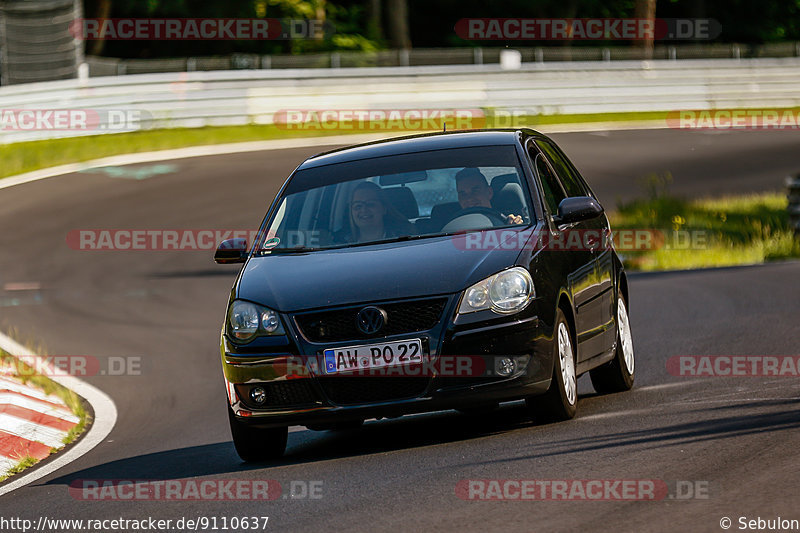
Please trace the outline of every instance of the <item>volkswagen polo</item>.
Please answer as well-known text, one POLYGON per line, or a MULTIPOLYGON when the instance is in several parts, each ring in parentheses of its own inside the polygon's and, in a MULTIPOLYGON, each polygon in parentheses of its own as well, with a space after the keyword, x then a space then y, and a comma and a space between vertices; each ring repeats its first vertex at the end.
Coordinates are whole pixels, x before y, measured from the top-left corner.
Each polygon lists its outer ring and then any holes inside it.
POLYGON ((578 170, 551 139, 531 129, 439 133, 409 136, 334 150, 308 158, 290 175, 272 203, 252 244, 238 238, 222 242, 214 255, 217 263, 243 263, 230 294, 220 345, 231 430, 237 452, 246 462, 274 458, 284 453, 289 425, 303 425, 317 430, 357 426, 367 419, 452 409, 468 412, 523 398, 532 415, 558 421, 574 417, 577 405, 577 377, 588 372, 598 393, 630 390, 634 380, 634 354, 628 315, 628 291, 625 271, 615 249, 604 210, 578 170))

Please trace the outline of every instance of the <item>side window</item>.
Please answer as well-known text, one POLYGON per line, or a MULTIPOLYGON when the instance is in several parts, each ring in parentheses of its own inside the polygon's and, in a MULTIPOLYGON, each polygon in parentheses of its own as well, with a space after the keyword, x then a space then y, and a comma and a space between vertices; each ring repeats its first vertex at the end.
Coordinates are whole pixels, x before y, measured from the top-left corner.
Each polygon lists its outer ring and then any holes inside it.
POLYGON ((567 197, 558 179, 547 163, 542 153, 538 151, 532 143, 529 146, 529 154, 536 172, 542 184, 544 200, 552 216, 558 212, 558 206, 562 200, 567 197))
POLYGON ((546 155, 555 169, 563 184, 569 197, 580 196, 584 196, 588 194, 582 185, 581 180, 572 166, 564 157, 556 147, 547 141, 537 140, 537 144, 546 155))

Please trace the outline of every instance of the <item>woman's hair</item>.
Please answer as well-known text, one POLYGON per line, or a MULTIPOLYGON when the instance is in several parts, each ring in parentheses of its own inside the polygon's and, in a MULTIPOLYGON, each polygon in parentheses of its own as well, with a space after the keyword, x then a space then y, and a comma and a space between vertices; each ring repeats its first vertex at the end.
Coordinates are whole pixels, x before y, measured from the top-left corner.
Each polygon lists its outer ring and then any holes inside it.
POLYGON ((385 210, 385 214, 383 218, 384 229, 388 236, 398 233, 397 237, 404 232, 413 232, 413 226, 388 200, 386 193, 378 184, 367 181, 362 181, 352 190, 348 207, 348 217, 350 232, 354 239, 359 237, 359 230, 354 221, 352 210, 352 201, 357 191, 370 191, 375 192, 377 199, 383 206, 385 210))

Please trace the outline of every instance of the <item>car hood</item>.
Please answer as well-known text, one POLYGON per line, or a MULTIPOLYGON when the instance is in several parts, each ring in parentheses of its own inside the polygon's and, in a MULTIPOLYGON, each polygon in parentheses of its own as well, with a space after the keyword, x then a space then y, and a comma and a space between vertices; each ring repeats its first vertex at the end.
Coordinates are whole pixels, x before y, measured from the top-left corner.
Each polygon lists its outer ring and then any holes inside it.
POLYGON ((283 312, 288 312, 374 301, 427 296, 459 292, 481 279, 513 265, 520 253, 520 247, 515 244, 525 238, 525 227, 481 232, 467 235, 434 237, 410 241, 380 244, 293 254, 280 254, 252 257, 247 263, 235 289, 237 297, 255 302, 283 312))

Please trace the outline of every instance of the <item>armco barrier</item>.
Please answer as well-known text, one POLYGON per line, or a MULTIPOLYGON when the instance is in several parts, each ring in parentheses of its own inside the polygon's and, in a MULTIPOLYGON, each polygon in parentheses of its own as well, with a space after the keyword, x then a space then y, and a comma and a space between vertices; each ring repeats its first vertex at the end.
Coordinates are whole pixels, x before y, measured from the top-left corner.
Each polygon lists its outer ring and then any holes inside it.
MULTIPOLYGON (((79 79, 0 87, 0 110, 49 109, 91 110, 101 114, 113 111, 139 111, 150 127, 164 128, 271 123, 276 111, 296 109, 483 109, 524 110, 531 114, 560 114, 643 111, 658 111, 771 107, 800 107, 800 58, 769 59, 526 63, 518 70, 503 70, 497 65, 472 65, 325 69, 245 70, 149 74, 79 79)), ((102 133, 107 130, 76 131, 47 129, 13 129, 2 123, 0 114, 0 143, 102 133)))

